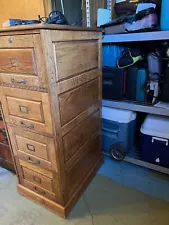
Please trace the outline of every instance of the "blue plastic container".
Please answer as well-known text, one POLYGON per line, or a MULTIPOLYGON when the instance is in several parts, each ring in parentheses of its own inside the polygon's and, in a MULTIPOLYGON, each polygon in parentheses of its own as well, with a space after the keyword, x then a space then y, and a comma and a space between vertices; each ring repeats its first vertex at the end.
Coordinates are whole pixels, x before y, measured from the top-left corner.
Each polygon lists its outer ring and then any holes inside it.
POLYGON ((117 63, 117 61, 121 55, 121 54, 124 49, 124 48, 116 46, 117 45, 107 44, 103 44, 102 54, 103 66, 104 67, 116 67, 117 63))
POLYGON ((147 73, 145 69, 138 69, 137 77, 136 92, 136 100, 140 102, 145 102, 145 93, 146 87, 147 73))
POLYGON ((153 115, 148 115, 142 125, 141 130, 141 156, 142 160, 152 163, 160 165, 167 167, 169 167, 169 119, 168 117, 153 115))
POLYGON ((127 153, 134 145, 135 129, 136 113, 131 111, 125 110, 113 109, 115 108, 102 107, 102 148, 103 152, 105 152, 109 154, 111 150, 113 144, 121 144, 125 149, 127 153))
POLYGON ((162 0, 161 13, 161 30, 169 30, 169 0, 162 0))

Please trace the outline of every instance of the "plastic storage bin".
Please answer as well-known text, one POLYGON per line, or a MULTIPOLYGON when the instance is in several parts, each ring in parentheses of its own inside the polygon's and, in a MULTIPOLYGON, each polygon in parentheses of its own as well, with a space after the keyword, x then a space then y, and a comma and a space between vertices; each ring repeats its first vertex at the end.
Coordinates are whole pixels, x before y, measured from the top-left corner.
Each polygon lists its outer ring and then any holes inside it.
POLYGON ((169 0, 162 0, 161 13, 161 30, 169 30, 169 14, 168 16, 169 12, 169 0))
POLYGON ((164 166, 169 167, 169 119, 168 117, 152 115, 148 115, 145 120, 141 127, 141 156, 142 160, 152 163, 157 164, 164 166))
POLYGON ((136 100, 139 102, 145 102, 146 92, 146 88, 147 74, 146 69, 138 69, 137 77, 136 92, 136 100))
POLYGON ((118 58, 120 57, 122 52, 125 49, 121 47, 120 47, 110 44, 103 44, 102 53, 103 67, 116 67, 118 58))
POLYGON ((134 145, 135 128, 136 114, 136 113, 131 111, 125 110, 116 109, 107 107, 102 107, 102 138, 103 138, 102 142, 102 146, 103 152, 110 153, 111 150, 113 145, 117 143, 121 145, 125 148, 126 152, 130 150, 134 145))

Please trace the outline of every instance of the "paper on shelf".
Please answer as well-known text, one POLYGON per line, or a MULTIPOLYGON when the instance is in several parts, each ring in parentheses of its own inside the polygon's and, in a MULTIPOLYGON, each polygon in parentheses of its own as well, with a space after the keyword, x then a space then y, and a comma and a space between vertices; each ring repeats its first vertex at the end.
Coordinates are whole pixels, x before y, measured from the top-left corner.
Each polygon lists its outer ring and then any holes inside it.
POLYGON ((117 3, 125 2, 127 0, 116 0, 116 4, 117 3))
POLYGON ((137 7, 136 13, 137 13, 143 10, 150 8, 156 8, 156 4, 150 3, 139 3, 137 7))
POLYGON ((165 102, 158 102, 158 103, 154 105, 156 107, 165 109, 169 109, 169 103, 165 102))

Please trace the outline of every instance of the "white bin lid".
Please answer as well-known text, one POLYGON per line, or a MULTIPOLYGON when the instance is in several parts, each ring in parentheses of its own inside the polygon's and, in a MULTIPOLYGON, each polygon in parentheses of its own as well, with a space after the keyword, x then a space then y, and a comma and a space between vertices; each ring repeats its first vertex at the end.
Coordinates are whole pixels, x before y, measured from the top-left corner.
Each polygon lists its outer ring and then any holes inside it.
POLYGON ((132 111, 126 110, 117 109, 113 108, 106 107, 102 107, 102 118, 105 119, 116 122, 123 123, 128 123, 136 119, 136 113, 132 111))
POLYGON ((141 127, 141 133, 152 136, 156 136, 157 137, 169 139, 169 118, 164 116, 150 115, 148 115, 144 121, 141 127))

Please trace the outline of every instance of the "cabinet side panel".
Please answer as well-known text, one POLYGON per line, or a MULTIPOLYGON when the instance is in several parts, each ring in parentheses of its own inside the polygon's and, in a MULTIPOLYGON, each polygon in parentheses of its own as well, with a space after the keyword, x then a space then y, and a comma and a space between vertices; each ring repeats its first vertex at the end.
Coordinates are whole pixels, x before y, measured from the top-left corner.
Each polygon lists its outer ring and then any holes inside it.
MULTIPOLYGON (((41 30, 41 33, 42 45, 44 49, 45 58, 46 62, 48 78, 49 93, 50 99, 51 112, 53 125, 53 132, 55 147, 56 156, 55 160, 57 161, 58 167, 58 176, 57 176, 59 184, 59 189, 60 197, 62 205, 66 205, 67 196, 66 185, 64 167, 63 145, 62 141, 61 130, 60 118, 59 105, 58 98, 56 90, 57 90, 56 77, 55 57, 54 55, 52 38, 51 37, 51 31, 49 30, 41 30)), ((57 186, 57 182, 55 192, 58 192, 57 186)))
POLYGON ((97 49, 98 44, 97 41, 87 40, 89 41, 79 41, 63 42, 55 43, 54 45, 55 51, 55 55, 57 64, 58 72, 57 70, 58 76, 58 80, 60 80, 77 75, 85 71, 94 69, 98 67, 98 47, 97 49))
POLYGON ((96 103, 99 99, 99 80, 97 79, 91 82, 87 83, 86 83, 79 87, 71 91, 64 93, 59 96, 59 102, 61 118, 61 124, 64 125, 84 111, 92 105, 96 103))
POLYGON ((41 31, 44 42, 44 46, 46 53, 49 80, 51 104, 55 138, 58 146, 59 170, 60 181, 62 189, 61 190, 65 206, 71 202, 71 206, 77 197, 73 194, 82 192, 85 186, 82 181, 82 179, 87 178, 85 184, 90 181, 88 178, 92 170, 93 172, 99 160, 101 161, 101 122, 100 114, 101 106, 101 79, 102 73, 100 63, 100 43, 101 33, 96 32, 66 31, 41 31))

